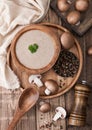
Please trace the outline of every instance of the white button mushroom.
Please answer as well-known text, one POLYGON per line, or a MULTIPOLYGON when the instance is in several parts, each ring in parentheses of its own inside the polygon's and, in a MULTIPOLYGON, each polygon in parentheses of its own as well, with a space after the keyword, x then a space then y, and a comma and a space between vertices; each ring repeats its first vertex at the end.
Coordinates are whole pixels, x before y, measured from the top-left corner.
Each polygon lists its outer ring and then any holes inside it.
POLYGON ((39 110, 44 113, 49 112, 51 110, 51 106, 50 103, 41 101, 39 104, 40 106, 39 110))
POLYGON ((45 91, 46 96, 47 95, 54 94, 58 92, 59 87, 56 81, 55 81, 51 79, 49 81, 48 79, 45 83, 46 88, 45 91))
POLYGON ((74 39, 71 33, 67 32, 65 32, 61 35, 61 39, 60 37, 61 41, 61 43, 64 48, 65 49, 69 49, 73 47, 74 43, 74 39))
POLYGON ((81 17, 80 12, 76 11, 71 11, 67 16, 67 20, 69 24, 75 25, 79 25, 80 23, 80 19, 81 17))
POLYGON ((55 110, 56 113, 54 117, 53 116, 53 121, 57 121, 59 118, 64 119, 65 119, 66 115, 66 110, 62 107, 57 107, 55 110))
POLYGON ((29 77, 29 83, 31 83, 35 84, 39 87, 42 87, 43 85, 42 81, 41 80, 41 75, 32 75, 30 76, 29 77))

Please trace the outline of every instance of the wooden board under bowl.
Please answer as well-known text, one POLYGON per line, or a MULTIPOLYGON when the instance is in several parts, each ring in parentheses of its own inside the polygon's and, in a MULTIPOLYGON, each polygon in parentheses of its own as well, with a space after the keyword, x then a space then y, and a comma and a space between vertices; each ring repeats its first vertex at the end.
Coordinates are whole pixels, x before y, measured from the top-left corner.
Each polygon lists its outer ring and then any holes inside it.
MULTIPOLYGON (((43 87, 39 89, 40 95, 41 98, 44 99, 54 98, 59 96, 65 93, 72 88, 78 79, 80 75, 82 69, 83 61, 82 52, 79 44, 75 37, 74 36, 75 43, 74 47, 70 50, 69 51, 73 52, 78 58, 80 62, 79 69, 77 73, 73 78, 69 77, 70 78, 64 78, 60 76, 59 76, 54 72, 53 68, 46 72, 47 73, 42 74, 42 79, 43 83, 48 79, 52 79, 56 81, 58 84, 59 86, 60 84, 60 80, 64 81, 65 83, 66 84, 61 87, 61 85, 57 94, 56 92, 56 94, 47 96, 44 94, 45 86, 43 86, 43 87)), ((8 52, 7 61, 9 65, 14 71, 17 75, 18 76, 21 83, 21 85, 23 88, 27 88, 30 87, 30 83, 28 82, 28 78, 30 74, 30 73, 25 72, 27 71, 22 70, 19 68, 14 64, 12 59, 14 58, 11 55, 11 48, 10 46, 10 51, 8 52)), ((68 30, 61 26, 53 24, 48 23, 44 23, 42 24, 48 27, 53 30, 55 34, 58 34, 58 36, 61 36, 63 33, 68 31, 68 30)))
POLYGON ((81 14, 81 20, 80 25, 76 26, 78 25, 72 25, 67 22, 66 17, 69 12, 73 10, 75 10, 74 7, 75 0, 70 0, 71 2, 72 3, 70 8, 69 11, 65 12, 67 13, 63 13, 58 9, 57 5, 57 1, 59 0, 51 0, 51 7, 57 14, 57 15, 61 17, 61 19, 65 22, 65 26, 71 31, 76 33, 80 36, 81 36, 85 33, 86 33, 88 29, 92 26, 92 0, 89 0, 89 6, 88 10, 82 13, 81 14))

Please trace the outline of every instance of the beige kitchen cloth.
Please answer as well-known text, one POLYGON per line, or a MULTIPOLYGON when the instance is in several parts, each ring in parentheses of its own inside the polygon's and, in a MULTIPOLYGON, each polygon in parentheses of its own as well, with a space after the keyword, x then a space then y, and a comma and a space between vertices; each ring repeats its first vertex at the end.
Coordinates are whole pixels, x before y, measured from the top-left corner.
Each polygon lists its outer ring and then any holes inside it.
POLYGON ((48 8, 49 8, 50 0, 0 0, 0 86, 4 87, 8 89, 12 89, 12 90, 20 87, 20 83, 17 77, 14 73, 6 63, 7 55, 7 51, 6 51, 8 46, 10 45, 11 41, 17 32, 21 29, 26 25, 30 24, 31 23, 35 23, 41 21, 43 17, 44 17, 47 12, 48 8))

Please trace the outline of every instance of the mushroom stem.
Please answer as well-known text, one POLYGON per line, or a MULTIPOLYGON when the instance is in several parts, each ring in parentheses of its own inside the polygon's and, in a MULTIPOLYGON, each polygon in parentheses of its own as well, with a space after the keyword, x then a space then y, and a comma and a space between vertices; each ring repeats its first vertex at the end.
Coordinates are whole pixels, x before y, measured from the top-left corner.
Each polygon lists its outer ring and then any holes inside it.
POLYGON ((80 21, 79 21, 75 24, 76 26, 80 25, 80 21))
POLYGON ((71 0, 67 0, 67 3, 72 4, 72 1, 71 0))
POLYGON ((53 121, 57 121, 60 117, 61 119, 61 112, 57 112, 53 118, 53 121))
POLYGON ((50 95, 51 91, 49 89, 45 89, 45 93, 46 95, 50 95))
POLYGON ((42 81, 38 78, 37 77, 34 79, 34 83, 39 87, 42 87, 43 85, 42 81))
POLYGON ((39 103, 40 106, 44 104, 46 102, 42 101, 39 103))

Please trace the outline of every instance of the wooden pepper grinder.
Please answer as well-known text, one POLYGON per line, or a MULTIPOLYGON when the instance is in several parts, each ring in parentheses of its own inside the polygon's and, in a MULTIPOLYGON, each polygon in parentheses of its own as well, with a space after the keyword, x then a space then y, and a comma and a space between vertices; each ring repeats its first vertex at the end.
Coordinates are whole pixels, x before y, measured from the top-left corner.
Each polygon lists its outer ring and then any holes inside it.
POLYGON ((77 84, 75 87, 75 101, 73 106, 72 111, 69 118, 69 125, 78 126, 84 126, 86 122, 86 108, 89 94, 90 90, 88 86, 86 85, 86 81, 82 81, 82 84, 77 84))

